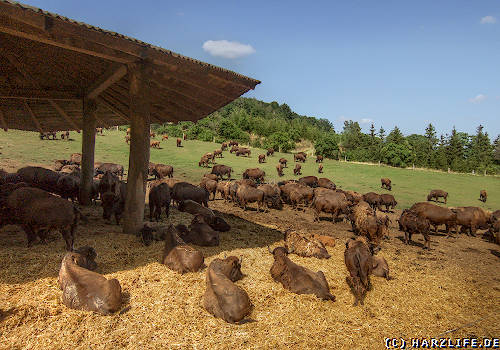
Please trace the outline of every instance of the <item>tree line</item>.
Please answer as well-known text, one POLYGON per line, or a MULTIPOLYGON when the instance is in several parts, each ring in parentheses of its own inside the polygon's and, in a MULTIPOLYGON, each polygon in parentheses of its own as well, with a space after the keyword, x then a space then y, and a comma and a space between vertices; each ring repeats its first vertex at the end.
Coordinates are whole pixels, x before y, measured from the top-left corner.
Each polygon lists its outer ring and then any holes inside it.
POLYGON ((292 152, 300 141, 309 140, 314 147, 316 153, 332 159, 353 161, 382 163, 397 167, 418 167, 465 172, 500 174, 500 135, 492 142, 488 134, 480 124, 477 128, 476 133, 472 135, 452 129, 451 133, 438 136, 432 123, 426 126, 424 135, 416 134, 404 136, 397 126, 387 134, 382 126, 377 131, 373 123, 368 133, 363 133, 358 122, 350 120, 345 121, 341 132, 336 132, 331 122, 326 119, 300 115, 292 111, 288 104, 268 103, 252 98, 239 98, 196 123, 188 122, 181 122, 174 124, 152 125, 158 133, 166 133, 175 137, 181 137, 184 133, 190 139, 205 141, 223 142, 229 140, 237 140, 241 143, 260 148, 273 148, 280 152, 292 152))

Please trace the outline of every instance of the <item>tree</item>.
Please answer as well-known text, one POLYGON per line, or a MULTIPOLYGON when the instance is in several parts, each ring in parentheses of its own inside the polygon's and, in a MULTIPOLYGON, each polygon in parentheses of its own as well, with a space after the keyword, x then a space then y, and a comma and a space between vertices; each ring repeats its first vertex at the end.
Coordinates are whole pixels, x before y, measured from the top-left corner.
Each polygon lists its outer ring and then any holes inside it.
POLYGON ((382 147, 382 161, 387 164, 397 167, 405 167, 409 166, 412 162, 412 151, 409 146, 405 144, 388 143, 382 147))
POLYGON ((318 155, 322 155, 327 158, 338 158, 339 152, 339 145, 338 147, 339 136, 335 134, 329 133, 325 134, 316 141, 314 146, 315 148, 315 153, 318 155))
POLYGON ((383 143, 385 140, 385 129, 381 126, 378 133, 378 136, 383 143))
POLYGON ((394 128, 389 134, 386 139, 386 142, 390 143, 401 144, 405 143, 405 141, 404 136, 400 130, 396 125, 394 128))
POLYGON ((287 152, 295 148, 295 144, 294 142, 288 133, 284 132, 277 132, 270 135, 270 136, 264 143, 265 147, 268 148, 272 148, 279 151, 280 152, 287 152))
POLYGON ((477 132, 473 139, 472 143, 471 152, 471 159, 473 160, 476 170, 481 171, 486 170, 491 164, 493 160, 493 146, 492 146, 487 132, 483 132, 484 127, 480 124, 477 129, 477 132))

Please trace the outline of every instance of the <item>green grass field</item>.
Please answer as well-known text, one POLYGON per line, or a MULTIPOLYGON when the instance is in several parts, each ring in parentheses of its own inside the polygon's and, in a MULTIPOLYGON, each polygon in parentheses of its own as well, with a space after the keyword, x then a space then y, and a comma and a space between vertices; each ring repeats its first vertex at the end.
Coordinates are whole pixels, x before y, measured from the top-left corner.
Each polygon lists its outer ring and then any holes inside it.
MULTIPOLYGON (((394 185, 392 193, 399 203, 398 208, 406 208, 419 201, 425 201, 427 193, 432 189, 443 189, 449 192, 448 206, 479 206, 489 210, 500 209, 500 177, 484 176, 476 176, 468 174, 450 174, 441 172, 392 168, 391 167, 325 160, 323 176, 329 178, 342 188, 358 191, 362 193, 373 191, 379 193, 388 192, 380 188, 380 177, 390 177, 394 185), (484 204, 478 200, 481 189, 488 190, 488 201, 484 204)), ((53 159, 67 159, 72 152, 81 152, 81 134, 71 132, 72 141, 41 141, 36 133, 11 130, 7 132, 0 131, 0 167, 14 166, 19 167, 25 164, 39 164, 52 165, 53 159)), ((179 148, 175 147, 175 137, 161 143, 161 149, 151 149, 151 162, 170 164, 174 167, 174 176, 196 182, 210 169, 198 167, 198 161, 203 154, 220 148, 219 144, 191 140, 183 141, 183 147, 179 148)), ((248 168, 259 167, 265 171, 267 181, 278 181, 275 167, 279 158, 284 157, 289 160, 283 179, 296 178, 301 176, 293 176, 293 155, 277 153, 263 164, 258 164, 257 156, 265 150, 252 148, 251 158, 238 157, 226 151, 223 159, 217 159, 218 163, 231 166, 235 170, 233 177, 240 178, 243 171, 248 168)), ((96 161, 118 163, 128 167, 128 146, 124 141, 124 131, 105 131, 105 136, 96 136, 96 161)), ((314 157, 309 157, 305 164, 302 164, 302 175, 318 175, 314 157)))

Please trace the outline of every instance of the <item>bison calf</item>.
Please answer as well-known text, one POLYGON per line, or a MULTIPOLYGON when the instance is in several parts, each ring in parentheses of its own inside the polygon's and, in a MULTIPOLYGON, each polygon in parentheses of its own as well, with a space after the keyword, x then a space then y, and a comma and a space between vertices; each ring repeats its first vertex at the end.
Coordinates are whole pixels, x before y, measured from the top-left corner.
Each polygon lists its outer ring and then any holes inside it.
POLYGON ((180 240, 174 227, 170 225, 166 233, 164 251, 160 262, 173 270, 181 274, 188 272, 196 272, 204 267, 204 258, 202 253, 184 243, 179 243, 178 240, 180 240))

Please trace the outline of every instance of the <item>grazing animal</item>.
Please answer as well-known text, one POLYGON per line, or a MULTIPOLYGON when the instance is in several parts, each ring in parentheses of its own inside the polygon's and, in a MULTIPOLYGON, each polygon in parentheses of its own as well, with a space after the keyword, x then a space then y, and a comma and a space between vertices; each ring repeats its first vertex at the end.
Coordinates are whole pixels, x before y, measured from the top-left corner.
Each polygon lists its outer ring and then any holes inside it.
POLYGON ((357 235, 361 235, 367 238, 373 248, 372 250, 379 250, 380 248, 381 241, 385 234, 387 228, 388 220, 377 217, 372 209, 367 202, 361 201, 353 207, 349 216, 353 231, 357 235))
POLYGON ((300 175, 301 175, 301 165, 297 163, 296 162, 295 167, 293 171, 295 176, 300 175))
POLYGON ((176 147, 181 147, 182 140, 179 138, 177 138, 176 143, 176 147))
POLYGON ((165 212, 167 219, 169 215, 170 200, 171 202, 170 193, 170 188, 166 183, 162 183, 150 189, 149 196, 150 220, 152 220, 154 215, 156 221, 159 221, 161 216, 161 211, 164 206, 165 208, 165 212))
POLYGON ((287 167, 287 160, 284 158, 280 158, 279 161, 280 164, 284 166, 282 167, 285 168, 287 167))
POLYGON ((378 210, 382 210, 381 203, 382 205, 382 200, 380 195, 376 193, 372 192, 369 192, 363 195, 363 200, 369 204, 371 208, 375 211, 378 209, 378 210))
POLYGON ((207 217, 214 217, 215 215, 212 210, 207 207, 204 207, 197 202, 196 202, 192 200, 183 200, 179 202, 178 206, 178 210, 181 212, 185 212, 189 213, 193 215, 197 215, 200 214, 207 217))
POLYGON ((206 178, 216 181, 218 181, 218 176, 215 174, 209 173, 207 173, 202 176, 205 178, 206 178))
POLYGON ((480 193, 480 198, 479 200, 483 202, 486 202, 487 200, 487 191, 485 190, 481 190, 480 193))
POLYGON ((116 192, 109 191, 101 194, 101 202, 103 209, 103 220, 110 220, 114 214, 115 220, 118 226, 125 208, 126 192, 126 183, 121 182, 115 191, 116 192))
POLYGON ((381 188, 384 188, 390 191, 392 190, 392 186, 391 181, 389 178, 381 178, 381 188))
POLYGON ((274 150, 273 148, 268 148, 266 154, 268 156, 273 156, 275 151, 274 150))
POLYGON ((106 171, 103 176, 100 180, 98 188, 99 194, 101 195, 101 199, 104 193, 109 192, 116 193, 119 189, 120 181, 118 177, 113 173, 109 171, 106 171))
POLYGON ((283 208, 283 204, 281 200, 279 187, 277 185, 263 184, 257 187, 258 189, 263 191, 265 195, 265 201, 268 208, 272 208, 280 210, 283 208))
POLYGON ((247 208, 247 203, 257 202, 257 211, 260 211, 264 204, 266 199, 265 194, 262 190, 246 185, 242 185, 237 188, 236 192, 236 196, 239 203, 244 209, 246 212, 247 208))
POLYGON ((451 229, 455 228, 456 233, 457 221, 457 214, 451 210, 447 208, 440 207, 440 206, 425 202, 421 202, 413 205, 409 210, 414 212, 421 217, 428 219, 431 225, 433 225, 436 232, 438 226, 444 224, 446 227, 446 232, 449 236, 451 229))
POLYGON ((323 173, 323 165, 321 162, 318 167, 318 173, 321 173, 319 174, 323 173))
POLYGON ((152 170, 152 175, 154 175, 156 179, 160 179, 166 177, 173 178, 173 175, 174 169, 171 165, 161 164, 155 164, 153 169, 152 170))
POLYGON ((398 221, 399 223, 399 230, 405 232, 405 244, 410 244, 412 234, 423 234, 425 242, 424 248, 430 249, 430 235, 429 237, 430 229, 430 224, 428 219, 421 217, 415 213, 407 209, 405 209, 402 213, 398 221))
POLYGON ((125 135, 125 141, 128 145, 129 144, 131 139, 130 135, 125 135))
POLYGON ((380 205, 386 206, 385 207, 387 213, 389 210, 389 208, 393 209, 396 207, 397 203, 393 195, 389 194, 381 194, 380 197, 380 205))
POLYGON ((230 151, 231 155, 233 152, 237 152, 239 148, 237 145, 235 145, 231 147, 230 151))
POLYGON ((259 183, 264 182, 265 172, 259 168, 252 168, 250 169, 246 169, 242 175, 243 179, 251 179, 259 183))
POLYGON ((299 153, 298 154, 294 154, 294 161, 297 162, 304 162, 306 161, 306 157, 303 154, 299 153))
POLYGON ((186 182, 177 182, 172 188, 171 194, 171 198, 178 203, 183 200, 189 199, 194 201, 207 207, 208 207, 209 193, 206 189, 198 187, 186 182))
MULTIPOLYGON (((208 193, 213 195, 213 200, 215 200, 216 193, 217 187, 217 181, 204 177, 203 176, 201 183, 200 182, 200 187, 206 189, 208 193)), ((210 201, 210 196, 209 199, 210 201)))
POLYGON ((307 176, 300 178, 298 181, 298 183, 304 185, 304 186, 308 186, 313 188, 318 187, 318 178, 315 176, 307 176))
POLYGON ((279 163, 276 167, 279 178, 280 177, 284 176, 283 171, 283 164, 281 163, 279 163))
POLYGON ((264 163, 265 161, 266 155, 264 154, 260 154, 258 157, 258 162, 260 163, 264 163))
POLYGON ((62 261, 58 279, 59 288, 63 291, 62 298, 63 303, 69 308, 96 312, 105 315, 117 312, 121 305, 121 287, 119 282, 115 279, 108 280, 104 276, 80 266, 82 259, 82 255, 76 252, 68 252, 64 257, 62 261))
POLYGON ((17 171, 17 176, 21 182, 27 183, 33 187, 36 187, 49 192, 57 193, 58 188, 57 183, 61 174, 45 168, 28 166, 22 168, 17 171))
POLYGON ((240 144, 236 141, 232 140, 231 140, 230 140, 228 145, 230 146, 228 147, 237 146, 240 144))
POLYGON ((240 156, 247 155, 245 156, 250 157, 251 153, 251 150, 247 148, 243 148, 241 147, 235 152, 236 156, 240 156))
POLYGON ((317 164, 318 162, 321 163, 322 163, 324 158, 322 155, 317 155, 316 160, 317 164))
POLYGON ((70 155, 70 163, 73 164, 81 165, 82 155, 81 153, 74 153, 70 155))
POLYGON ((81 259, 79 259, 79 263, 78 265, 89 270, 93 271, 97 269, 97 264, 95 261, 96 256, 97 258, 97 254, 94 248, 89 246, 84 246, 75 250, 74 252, 79 254, 81 255, 81 259))
POLYGON ((77 200, 79 196, 80 188, 80 178, 72 175, 63 175, 58 179, 57 184, 58 189, 57 193, 64 199, 69 199, 73 202, 77 200))
POLYGON ((439 198, 443 198, 444 200, 445 205, 447 202, 448 193, 445 191, 441 190, 437 189, 439 190, 432 190, 427 197, 427 201, 430 201, 434 199, 437 203, 439 198))
POLYGON ((209 167, 209 158, 208 158, 204 156, 202 156, 198 164, 201 167, 209 167))
POLYGON ((285 247, 289 253, 294 253, 297 255, 304 257, 315 257, 321 259, 326 259, 331 258, 322 242, 311 237, 307 237, 298 233, 298 232, 289 229, 284 232, 284 237, 285 247))
POLYGON ((330 292, 330 288, 322 271, 314 272, 289 260, 287 248, 282 247, 278 247, 271 251, 268 246, 269 252, 274 256, 274 262, 270 269, 271 277, 277 282, 282 284, 285 289, 297 294, 312 294, 321 299, 335 301, 335 297, 330 292))
POLYGON ((235 323, 244 319, 251 311, 253 307, 249 297, 245 290, 233 283, 242 278, 241 267, 241 260, 234 256, 230 256, 225 259, 214 259, 210 264, 207 270, 206 277, 206 290, 203 299, 203 307, 210 313, 216 317, 224 320, 229 323, 235 323))
POLYGON ((332 222, 336 222, 336 220, 340 214, 348 215, 349 211, 349 203, 346 198, 342 193, 335 192, 331 190, 323 189, 324 193, 316 195, 311 205, 315 211, 315 221, 319 221, 321 212, 333 215, 332 216, 332 222))
POLYGON ((127 128, 126 133, 128 136, 130 134, 131 130, 131 128, 127 128))
POLYGON ((203 254, 199 251, 182 242, 175 229, 171 224, 166 231, 165 240, 165 244, 161 260, 160 262, 168 267, 172 270, 182 274, 189 272, 196 272, 204 267, 204 259, 203 254))
POLYGON ((162 141, 167 140, 168 140, 168 134, 163 134, 162 137, 162 141))
POLYGON ((213 154, 215 159, 217 157, 219 158, 223 158, 223 153, 222 149, 216 149, 218 150, 214 150, 213 154))
POLYGON ((364 298, 367 291, 371 289, 370 275, 372 272, 373 266, 372 255, 368 246, 363 238, 357 238, 355 239, 351 238, 346 243, 346 248, 344 252, 344 262, 350 275, 346 279, 347 283, 353 290, 355 298, 354 306, 358 305, 358 301, 362 306, 364 303, 364 298))
POLYGON ((319 178, 318 181, 318 186, 324 188, 330 189, 332 190, 336 190, 336 185, 330 180, 326 178, 319 178))
POLYGON ((151 148, 155 148, 159 149, 160 147, 160 141, 156 140, 151 140, 150 142, 150 146, 151 148))
POLYGON ((124 172, 124 167, 121 165, 113 163, 100 163, 102 164, 97 165, 94 170, 95 175, 101 174, 105 174, 108 171, 114 174, 120 178, 120 180, 123 176, 124 172))
POLYGON ((227 176, 228 181, 231 177, 232 168, 228 166, 220 164, 218 164, 213 166, 211 173, 216 175, 222 179, 224 177, 222 176, 227 176))
POLYGON ((457 225, 461 225, 461 232, 464 232, 468 230, 470 235, 475 236, 477 229, 488 229, 490 225, 491 221, 491 214, 487 212, 481 208, 477 207, 459 207, 451 209, 457 216, 457 225))
POLYGON ((228 146, 228 143, 227 142, 223 142, 221 145, 221 150, 223 151, 227 150, 228 146))

